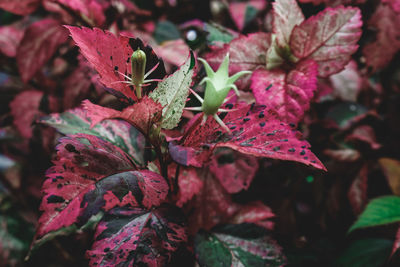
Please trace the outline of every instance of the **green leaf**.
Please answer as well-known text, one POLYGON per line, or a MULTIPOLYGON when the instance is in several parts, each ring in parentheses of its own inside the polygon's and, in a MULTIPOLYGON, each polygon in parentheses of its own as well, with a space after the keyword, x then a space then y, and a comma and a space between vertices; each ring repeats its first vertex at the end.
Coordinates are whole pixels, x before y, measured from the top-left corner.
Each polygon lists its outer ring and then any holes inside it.
POLYGON ((76 108, 60 113, 55 113, 45 117, 43 117, 37 122, 45 124, 54 128, 63 134, 77 134, 79 133, 92 135, 100 137, 107 141, 108 141, 122 149, 132 157, 136 165, 140 166, 144 166, 144 156, 145 138, 138 130, 124 121, 120 120, 105 120, 97 124, 92 128, 90 128, 90 120, 86 115, 86 111, 81 108, 76 108))
POLYGON ((181 38, 180 33, 176 26, 172 22, 168 21, 162 21, 158 23, 157 22, 156 28, 153 35, 154 38, 159 44, 165 41, 171 40, 175 40, 181 38))
POLYGON ((384 264, 391 253, 392 241, 384 239, 376 239, 370 238, 368 239, 363 239, 354 241, 336 261, 334 266, 341 267, 379 267, 384 266, 384 264))
POLYGON ((195 250, 197 261, 201 267, 235 267, 282 266, 285 262, 285 258, 282 254, 281 249, 275 242, 267 236, 253 239, 247 239, 226 234, 218 233, 213 233, 199 232, 195 239, 195 250))
POLYGON ((400 222, 400 197, 396 196, 385 196, 378 198, 374 199, 368 204, 366 208, 355 223, 350 227, 349 232, 350 232, 356 229, 375 226, 387 224, 396 222, 400 222))
POLYGON ((218 24, 214 24, 205 23, 205 30, 207 33, 208 31, 207 40, 210 45, 214 45, 216 43, 214 42, 228 43, 234 39, 234 37, 229 31, 229 30, 218 24))
POLYGON ((186 101, 189 94, 189 89, 192 82, 193 70, 195 63, 195 58, 193 52, 190 52, 190 56, 182 66, 178 70, 158 84, 158 86, 149 96, 155 101, 159 103, 163 106, 163 115, 161 127, 167 129, 172 129, 176 127, 179 122, 181 118, 186 101))

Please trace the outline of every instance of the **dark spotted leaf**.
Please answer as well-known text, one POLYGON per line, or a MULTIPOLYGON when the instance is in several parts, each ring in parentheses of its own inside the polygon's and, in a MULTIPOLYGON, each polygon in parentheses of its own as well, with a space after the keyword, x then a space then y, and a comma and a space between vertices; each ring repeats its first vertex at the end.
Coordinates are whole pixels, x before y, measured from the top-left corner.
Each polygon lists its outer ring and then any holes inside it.
MULTIPOLYGON (((303 163, 312 166, 316 168, 325 170, 325 167, 309 149, 310 145, 305 141, 299 139, 300 133, 293 129, 291 126, 281 122, 271 110, 267 110, 262 107, 246 106, 237 107, 237 110, 227 114, 223 121, 231 131, 231 133, 225 132, 214 119, 210 117, 204 125, 200 124, 201 117, 196 118, 197 122, 187 131, 180 146, 181 151, 186 149, 192 152, 186 154, 189 158, 184 159, 184 153, 181 153, 181 162, 184 163, 198 162, 198 166, 205 161, 209 160, 211 153, 216 147, 228 147, 244 154, 275 159, 295 161, 303 163)), ((226 108, 233 107, 227 103, 226 108)), ((173 158, 176 156, 171 152, 173 158)))
POLYGON ((91 250, 86 253, 90 261, 90 266, 165 266, 170 259, 173 252, 177 250, 187 239, 186 229, 183 215, 179 209, 172 206, 165 205, 151 211, 138 208, 115 208, 106 214, 102 221, 98 224, 94 243, 91 250))
POLYGON ((344 68, 349 61, 351 56, 358 48, 357 42, 361 35, 361 29, 362 23, 360 9, 351 7, 339 7, 337 8, 327 8, 323 11, 309 18, 299 25, 294 27, 290 39, 290 47, 294 55, 300 59, 314 59, 318 64, 319 76, 325 77, 338 72, 344 68))
POLYGON ((128 155, 118 147, 95 136, 84 134, 78 134, 62 138, 57 148, 57 159, 47 173, 47 179, 43 186, 44 195, 40 209, 44 212, 39 220, 39 226, 36 237, 41 237, 48 233, 73 224, 80 226, 84 224, 101 210, 109 210, 116 206, 139 206, 147 208, 161 204, 168 191, 168 187, 164 179, 159 175, 147 170, 138 171, 128 155))
POLYGON ((312 60, 310 60, 301 62, 292 70, 288 72, 284 70, 280 69, 269 70, 261 69, 254 71, 251 79, 252 81, 251 88, 258 104, 267 106, 269 108, 275 111, 283 122, 296 124, 303 118, 304 112, 308 110, 312 98, 317 87, 317 64, 312 60))
MULTIPOLYGON (((121 82, 126 80, 122 74, 131 76, 131 69, 130 58, 134 50, 139 47, 145 52, 147 57, 146 72, 153 68, 158 63, 160 63, 154 72, 146 78, 151 79, 162 79, 165 75, 165 71, 163 62, 155 54, 150 46, 144 46, 142 42, 138 39, 134 39, 121 35, 118 37, 110 32, 95 28, 93 30, 85 27, 80 28, 71 26, 67 26, 73 39, 80 48, 82 53, 85 57, 93 66, 101 76, 100 80, 105 86, 109 88, 108 91, 123 100, 130 102, 137 100, 133 87, 121 82)), ((148 90, 154 89, 156 84, 154 82, 151 86, 144 87, 148 90)))
POLYGON ((27 15, 31 13, 36 10, 36 8, 40 5, 41 1, 42 0, 21 0, 17 1, 13 0, 0 0, 0 8, 19 15, 27 15))
POLYGON ((150 98, 146 96, 133 105, 129 106, 122 111, 118 111, 110 108, 106 108, 98 105, 92 104, 88 99, 83 102, 84 107, 87 111, 87 115, 91 122, 91 127, 95 126, 95 125, 104 120, 109 119, 117 118, 122 119, 126 121, 135 127, 139 130, 145 135, 149 135, 150 131, 154 125, 159 124, 162 117, 162 106, 158 103, 156 103, 150 98))
POLYGON ((251 239, 247 239, 223 233, 213 233, 199 232, 195 238, 195 252, 198 263, 202 267, 238 267, 271 266, 283 266, 286 260, 282 253, 282 249, 274 240, 267 236, 251 239))
POLYGON ((137 166, 144 166, 144 154, 145 138, 138 130, 128 123, 122 120, 105 120, 98 123, 95 126, 91 127, 92 122, 86 111, 82 108, 76 108, 60 113, 55 113, 46 117, 42 117, 39 122, 55 128, 61 133, 66 135, 69 134, 77 134, 79 133, 92 135, 100 137, 118 147, 130 155, 137 166))
POLYGON ((215 151, 210 167, 210 170, 219 181, 228 193, 236 193, 244 189, 248 189, 258 169, 258 160, 254 157, 247 155, 242 154, 230 149, 222 148, 215 151))
POLYGON ((68 38, 68 33, 61 25, 59 21, 52 19, 44 19, 34 23, 27 28, 18 48, 16 57, 21 77, 24 82, 28 82, 43 66, 55 53, 60 45, 66 42, 68 38))

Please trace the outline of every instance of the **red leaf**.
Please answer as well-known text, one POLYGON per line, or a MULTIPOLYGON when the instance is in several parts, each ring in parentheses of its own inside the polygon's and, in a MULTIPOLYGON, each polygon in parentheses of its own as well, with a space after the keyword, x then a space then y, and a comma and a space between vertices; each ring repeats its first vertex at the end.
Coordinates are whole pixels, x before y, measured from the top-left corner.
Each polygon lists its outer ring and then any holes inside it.
POLYGON ((284 47, 289 44, 290 38, 293 28, 297 25, 301 24, 304 20, 304 16, 296 1, 294 0, 278 0, 273 3, 273 12, 274 16, 273 27, 273 33, 276 34, 276 42, 280 47, 284 47))
POLYGON ((216 152, 211 161, 210 170, 219 181, 224 188, 228 193, 236 193, 244 189, 247 190, 249 187, 258 169, 258 160, 254 157, 246 155, 233 151, 229 149, 225 149, 221 148, 216 152))
POLYGON ((90 24, 99 26, 103 25, 106 19, 103 8, 100 3, 96 0, 57 0, 58 2, 71 9, 80 13, 82 18, 90 24))
MULTIPOLYGON (((266 64, 266 54, 271 42, 271 38, 270 34, 264 33, 254 33, 247 36, 241 36, 233 40, 229 44, 225 44, 223 48, 215 49, 210 53, 206 55, 206 60, 215 71, 222 62, 228 52, 230 56, 229 75, 233 75, 238 72, 245 70, 251 71, 261 66, 264 67, 266 64)), ((243 89, 249 84, 249 76, 244 76, 248 78, 239 79, 237 83, 238 86, 243 89)))
POLYGON ((319 64, 319 75, 325 77, 338 72, 343 69, 350 59, 350 57, 358 48, 357 42, 361 35, 361 29, 362 23, 360 10, 358 8, 346 7, 339 7, 334 9, 328 8, 314 16, 310 17, 300 25, 294 28, 290 40, 290 46, 292 51, 295 56, 301 59, 308 58, 314 59, 319 64))
POLYGON ((247 204, 242 206, 232 219, 230 221, 235 224, 249 223, 253 223, 265 228, 269 230, 273 230, 274 224, 270 219, 276 216, 275 215, 270 208, 259 201, 247 204))
POLYGON ((34 23, 28 27, 17 51, 17 57, 16 57, 21 77, 24 82, 28 82, 42 67, 53 55, 57 50, 60 45, 67 41, 68 35, 65 29, 61 26, 57 20, 51 19, 44 19, 34 23))
POLYGON ((195 156, 201 163, 210 156, 214 148, 219 147, 229 147, 242 153, 255 156, 276 159, 296 161, 309 165, 319 169, 326 169, 317 158, 308 148, 311 146, 305 141, 298 140, 299 133, 288 125, 282 122, 276 118, 276 114, 272 111, 262 110, 259 107, 251 108, 248 106, 237 109, 237 111, 229 112, 223 122, 232 130, 231 134, 224 132, 211 116, 203 126, 199 123, 190 129, 186 134, 181 146, 191 148, 198 152, 195 156))
MULTIPOLYGON (((110 92, 120 98, 124 98, 129 101, 136 101, 137 99, 132 87, 126 84, 120 82, 126 80, 120 73, 131 76, 131 69, 130 58, 134 50, 140 47, 147 55, 146 71, 148 71, 160 62, 159 66, 152 74, 148 76, 148 80, 156 78, 160 79, 164 77, 165 71, 163 63, 157 57, 149 46, 144 47, 143 43, 137 39, 131 39, 125 36, 121 36, 117 37, 109 31, 104 31, 97 28, 91 29, 83 27, 81 28, 71 26, 67 26, 73 39, 80 48, 81 52, 99 73, 101 77, 101 82, 112 90, 110 92)), ((155 88, 152 85, 148 90, 155 88)))
POLYGON ((297 124, 303 117, 305 111, 308 110, 310 102, 316 89, 317 81, 317 64, 312 60, 300 62, 293 70, 287 72, 281 69, 277 69, 269 71, 264 69, 260 69, 253 72, 251 88, 258 104, 267 106, 276 112, 281 120, 287 123, 297 124))
POLYGON ((363 165, 360 171, 355 179, 351 185, 348 192, 348 197, 354 213, 357 215, 361 213, 363 211, 368 199, 367 195, 368 177, 368 165, 366 164, 364 165, 363 165))
POLYGON ((129 156, 119 148, 95 136, 84 134, 78 134, 62 138, 57 148, 57 159, 54 166, 47 171, 47 179, 43 186, 44 195, 41 206, 43 214, 39 220, 39 227, 36 236, 41 237, 48 233, 73 224, 84 225, 92 215, 97 214, 101 209, 108 210, 114 207, 129 204, 133 206, 142 206, 146 208, 160 205, 168 193, 168 186, 160 175, 146 170, 137 171, 129 156), (116 195, 119 201, 111 196, 116 195), (126 185, 121 188, 121 184, 126 185))
POLYGON ((236 25, 239 30, 241 32, 248 22, 246 19, 249 15, 248 12, 252 12, 249 10, 253 9, 257 11, 260 11, 264 9, 267 5, 267 1, 265 0, 249 0, 251 1, 243 2, 234 2, 229 4, 229 10, 232 18, 236 25))
POLYGON ((90 266, 166 266, 171 257, 171 254, 187 241, 187 237, 183 214, 177 208, 170 206, 162 206, 154 210, 149 211, 137 208, 115 208, 104 217, 97 227, 94 243, 91 250, 87 252, 87 256, 90 260, 90 266))
POLYGON ((372 68, 373 71, 384 68, 392 59, 395 54, 400 50, 400 28, 393 25, 400 25, 400 13, 396 13, 392 8, 386 5, 379 5, 378 7, 368 22, 368 27, 376 30, 376 40, 373 42, 366 45, 363 49, 363 55, 365 56, 367 65, 372 68))
POLYGON ((135 127, 145 135, 148 135, 153 125, 159 123, 161 119, 162 111, 162 107, 159 103, 155 103, 151 98, 145 96, 138 102, 131 106, 129 106, 122 111, 121 112, 113 109, 103 107, 93 104, 89 100, 85 100, 83 103, 84 107, 87 111, 87 115, 91 120, 91 127, 102 121, 106 119, 119 118, 124 120, 135 126, 135 127))
POLYGON ((20 29, 13 25, 9 25, 11 26, 4 26, 0 27, 0 52, 4 54, 9 57, 15 57, 17 52, 17 48, 24 35, 24 30, 20 29))
POLYGON ((41 116, 42 116, 46 113, 40 110, 40 106, 43 99, 47 99, 50 110, 55 111, 57 102, 54 98, 46 95, 42 92, 34 90, 29 90, 18 94, 10 104, 11 113, 14 118, 14 124, 20 133, 23 137, 28 139, 32 137, 32 123, 41 116))
POLYGON ((34 11, 36 10, 36 9, 40 4, 41 0, 17 0, 19 1, 11 0, 0 0, 0 8, 4 9, 9 12, 24 16, 24 15, 28 15, 34 11))
POLYGON ((395 12, 400 13, 400 2, 397 0, 382 0, 382 3, 385 4, 390 5, 390 6, 395 12))
POLYGON ((198 193, 202 190, 203 185, 203 181, 199 178, 197 174, 197 170, 194 168, 183 168, 180 172, 178 180, 179 192, 178 199, 176 203, 177 206, 182 207, 186 202, 190 200, 198 193))

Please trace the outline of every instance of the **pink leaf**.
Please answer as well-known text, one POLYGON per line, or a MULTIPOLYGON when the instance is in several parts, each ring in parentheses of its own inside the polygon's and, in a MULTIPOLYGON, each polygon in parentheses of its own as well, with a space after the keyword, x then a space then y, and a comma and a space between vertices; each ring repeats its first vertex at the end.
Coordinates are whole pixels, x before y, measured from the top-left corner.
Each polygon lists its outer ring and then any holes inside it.
POLYGON ((0 0, 0 8, 4 9, 9 12, 24 16, 24 15, 28 15, 37 9, 37 8, 40 4, 41 0, 17 0, 19 1, 11 0, 0 0))
POLYGON ((178 180, 179 192, 178 200, 176 204, 177 206, 182 207, 186 202, 190 200, 198 193, 202 190, 203 185, 203 181, 199 178, 197 174, 197 170, 194 168, 183 168, 180 172, 178 180))
POLYGON ((150 79, 156 78, 161 79, 165 76, 165 71, 163 63, 157 57, 149 46, 144 47, 143 43, 137 39, 131 39, 125 36, 121 36, 117 37, 110 32, 95 28, 93 30, 85 27, 80 28, 71 26, 67 26, 73 39, 80 48, 82 53, 85 57, 99 73, 101 77, 101 82, 106 86, 110 88, 112 93, 118 97, 130 101, 136 101, 137 99, 132 86, 122 83, 125 79, 121 73, 131 76, 131 69, 130 58, 134 50, 139 47, 146 53, 147 57, 146 71, 148 71, 160 62, 158 68, 147 78, 150 79))
POLYGON ((54 166, 47 171, 47 179, 43 186, 44 195, 40 209, 44 212, 39 220, 39 226, 36 237, 41 237, 48 233, 73 224, 84 225, 91 216, 96 214, 102 209, 109 210, 115 206, 119 206, 122 204, 111 197, 115 195, 120 201, 133 206, 141 206, 147 208, 160 205, 168 193, 168 186, 165 181, 160 175, 146 170, 138 171, 128 155, 118 147, 95 136, 84 134, 78 134, 62 138, 57 148, 57 159, 54 166), (121 184, 126 185, 121 192, 121 184))
POLYGON ((359 73, 357 63, 352 60, 346 66, 344 70, 340 72, 329 77, 330 80, 334 89, 333 94, 334 96, 338 97, 343 100, 348 101, 356 102, 358 94, 363 86, 363 80, 359 73))
POLYGON ((308 58, 314 59, 319 64, 319 76, 325 77, 338 72, 343 69, 345 65, 349 62, 351 56, 358 48, 357 42, 361 35, 361 28, 362 24, 360 11, 358 8, 346 7, 339 7, 334 9, 328 8, 314 16, 310 17, 300 25, 294 28, 290 40, 290 46, 292 51, 295 56, 301 59, 308 58))
POLYGON ((178 39, 176 40, 172 40, 166 41, 161 44, 158 46, 154 47, 154 49, 159 56, 166 62, 172 64, 176 66, 180 66, 183 65, 186 60, 190 50, 187 44, 182 39, 178 39))
POLYGON ((34 90, 29 90, 18 94, 10 104, 11 113, 14 118, 14 124, 19 131, 23 137, 28 139, 32 137, 32 123, 41 116, 46 114, 40 110, 40 106, 43 99, 47 98, 49 104, 48 108, 53 111, 55 111, 57 104, 56 99, 52 97, 46 95, 42 92, 34 90))
POLYGON ((43 66, 53 55, 57 50, 60 45, 67 41, 68 35, 65 29, 61 26, 57 20, 51 19, 44 19, 34 23, 28 27, 17 51, 17 57, 16 57, 21 77, 24 82, 28 82, 43 66))
POLYGON ((84 107, 87 111, 87 115, 91 120, 91 127, 102 121, 106 119, 120 118, 128 122, 135 127, 145 135, 148 135, 153 125, 159 123, 161 119, 162 111, 162 107, 159 103, 155 103, 151 98, 145 96, 138 102, 131 106, 129 106, 122 111, 118 111, 113 109, 103 107, 93 104, 89 100, 85 100, 83 103, 84 107))
POLYGON ((248 13, 253 9, 257 11, 260 11, 264 9, 267 5, 267 4, 266 0, 249 0, 251 1, 241 2, 234 2, 229 4, 229 10, 232 18, 236 25, 240 32, 241 31, 242 31, 246 25, 247 21, 245 20, 247 19, 249 15, 248 13))
POLYGON ((100 3, 96 0, 57 0, 58 2, 71 9, 80 13, 82 18, 86 21, 92 25, 95 25, 100 26, 104 24, 106 17, 105 17, 103 8, 100 3))
POLYGON ((9 57, 15 57, 17 52, 17 49, 21 40, 22 40, 25 31, 13 25, 9 25, 11 26, 1 26, 0 29, 0 52, 4 54, 9 57))
POLYGON ((400 13, 400 2, 397 0, 382 0, 382 3, 385 4, 389 5, 395 12, 400 13))
POLYGON ((171 258, 171 254, 187 241, 187 237, 183 214, 176 207, 168 206, 162 206, 158 208, 150 211, 137 208, 115 208, 104 217, 97 227, 94 243, 91 250, 87 252, 87 256, 90 260, 90 266, 166 266, 168 262, 171 258))
POLYGON ((294 0, 278 0, 273 3, 273 12, 274 16, 273 29, 274 34, 276 34, 276 39, 277 43, 280 47, 284 47, 289 44, 290 38, 293 28, 297 25, 301 24, 304 20, 304 16, 296 1, 294 0))
POLYGON ((308 110, 310 102, 316 89, 317 81, 317 65, 313 60, 309 60, 298 63, 294 69, 288 72, 281 69, 269 70, 261 69, 254 71, 251 79, 252 81, 251 87, 257 103, 268 107, 275 111, 280 119, 287 123, 297 124, 303 117, 305 111, 308 110))
POLYGON ((368 26, 373 29, 376 29, 377 32, 375 41, 366 45, 363 49, 363 55, 365 56, 367 65, 374 71, 384 68, 392 59, 395 54, 400 50, 400 28, 393 25, 400 25, 400 13, 396 13, 392 8, 386 5, 379 5, 378 7, 368 22, 368 26))
POLYGON ((209 157, 211 152, 217 147, 228 147, 238 151, 244 154, 275 159, 295 161, 310 165, 316 168, 325 170, 325 168, 313 153, 309 149, 310 145, 305 141, 299 140, 299 133, 288 125, 282 122, 277 118, 275 113, 269 110, 260 110, 260 107, 249 108, 251 106, 246 106, 234 111, 228 113, 223 122, 231 129, 232 133, 230 134, 226 132, 210 117, 204 125, 198 123, 186 132, 182 147, 190 147, 196 151, 195 157, 200 163, 209 157))
POLYGON ((246 155, 233 151, 229 149, 222 149, 217 150, 211 161, 210 170, 219 181, 228 193, 236 193, 244 189, 247 190, 249 187, 258 169, 258 160, 254 157, 246 155))
MULTIPOLYGON (((266 33, 254 33, 247 36, 241 36, 233 40, 229 44, 225 44, 223 48, 215 49, 210 53, 206 55, 206 60, 215 71, 222 62, 228 52, 230 56, 229 75, 233 75, 238 72, 245 70, 252 71, 259 67, 264 67, 266 64, 266 54, 271 42, 271 35, 266 33)), ((250 83, 249 76, 245 76, 245 78, 241 79, 237 82, 238 86, 243 89, 250 83)))

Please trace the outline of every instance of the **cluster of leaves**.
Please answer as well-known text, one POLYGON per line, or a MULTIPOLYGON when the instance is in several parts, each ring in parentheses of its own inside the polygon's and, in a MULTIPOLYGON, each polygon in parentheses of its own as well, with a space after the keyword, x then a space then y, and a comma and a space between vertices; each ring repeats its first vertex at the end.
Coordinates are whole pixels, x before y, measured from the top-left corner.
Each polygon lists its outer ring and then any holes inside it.
POLYGON ((265 0, 234 1, 24 0, 20 1, 0 0, 0 50, 2 63, 0 69, 2 104, 0 126, 0 202, 2 230, 0 236, 0 266, 20 266, 27 251, 28 264, 82 266, 243 266, 326 266, 332 262, 339 266, 381 266, 399 261, 400 231, 390 227, 400 221, 399 196, 400 162, 398 134, 399 67, 398 63, 400 7, 396 0, 276 0, 270 3, 265 0), (252 71, 230 86, 241 91, 236 97, 231 91, 215 116, 191 112, 196 104, 189 93, 205 95, 204 101, 211 101, 210 89, 201 82, 203 78, 214 74, 196 60, 199 55, 219 74, 213 77, 213 90, 228 77, 243 71, 252 71), (146 77, 143 87, 135 84, 134 64, 143 64, 146 77), (138 61, 131 54, 143 50, 146 60, 138 61), (40 216, 36 211, 40 199, 40 216))

